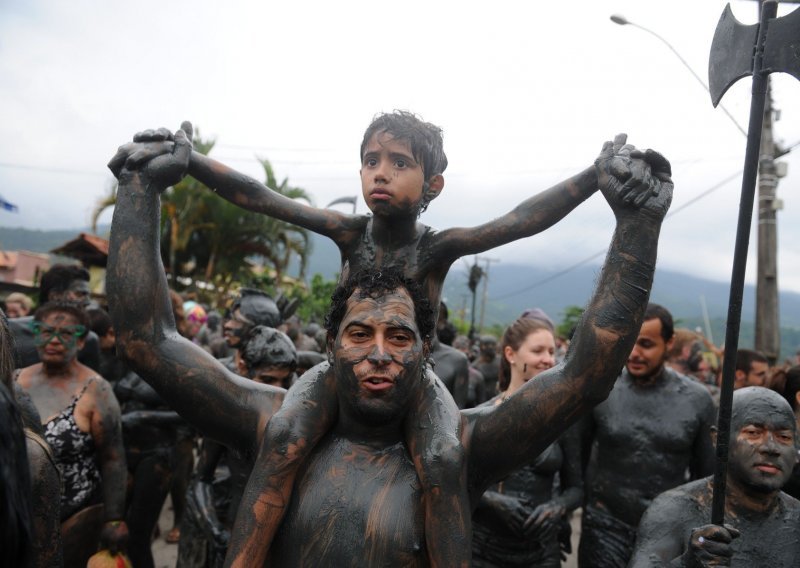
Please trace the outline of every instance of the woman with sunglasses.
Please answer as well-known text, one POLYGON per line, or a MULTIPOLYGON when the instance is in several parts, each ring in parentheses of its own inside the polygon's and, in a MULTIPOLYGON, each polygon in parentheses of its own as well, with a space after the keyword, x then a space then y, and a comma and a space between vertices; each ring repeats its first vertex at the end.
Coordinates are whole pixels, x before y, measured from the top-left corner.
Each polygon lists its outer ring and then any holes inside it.
POLYGON ((109 384, 94 371, 77 361, 77 354, 83 346, 89 324, 88 317, 81 308, 71 303, 48 302, 37 310, 31 325, 41 362, 20 370, 16 381, 28 392, 42 419, 46 439, 52 450, 62 479, 61 514, 65 566, 85 566, 88 559, 97 549, 98 543, 114 552, 124 547, 128 530, 122 519, 124 515, 126 472, 125 455, 123 449, 119 406, 109 384))

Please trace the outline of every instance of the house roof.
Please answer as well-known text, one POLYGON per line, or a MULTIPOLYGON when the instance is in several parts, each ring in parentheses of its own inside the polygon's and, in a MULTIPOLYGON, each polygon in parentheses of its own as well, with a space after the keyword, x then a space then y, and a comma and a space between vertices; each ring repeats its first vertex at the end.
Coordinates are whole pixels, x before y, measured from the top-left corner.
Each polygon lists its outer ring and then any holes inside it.
POLYGON ((85 266, 96 266, 105 267, 107 263, 109 246, 109 241, 96 235, 85 233, 80 233, 79 236, 72 240, 51 251, 53 253, 77 259, 85 266))

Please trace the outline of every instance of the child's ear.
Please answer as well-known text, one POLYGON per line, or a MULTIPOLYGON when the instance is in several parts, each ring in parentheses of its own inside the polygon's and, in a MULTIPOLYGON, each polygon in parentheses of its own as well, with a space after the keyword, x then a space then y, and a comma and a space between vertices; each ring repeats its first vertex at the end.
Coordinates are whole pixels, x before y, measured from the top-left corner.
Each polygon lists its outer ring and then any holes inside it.
POLYGON ((444 187, 445 182, 444 178, 441 174, 437 174, 432 176, 428 182, 428 188, 426 194, 427 200, 428 202, 436 198, 440 194, 444 187))

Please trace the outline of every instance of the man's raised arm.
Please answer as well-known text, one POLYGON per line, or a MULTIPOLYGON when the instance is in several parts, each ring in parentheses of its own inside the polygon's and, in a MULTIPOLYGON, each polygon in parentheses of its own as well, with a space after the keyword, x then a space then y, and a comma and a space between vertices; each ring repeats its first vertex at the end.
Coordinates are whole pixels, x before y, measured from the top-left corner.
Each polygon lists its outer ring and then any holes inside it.
POLYGON ((267 388, 233 375, 207 353, 178 334, 172 313, 167 284, 159 250, 160 192, 183 176, 191 146, 191 125, 186 125, 188 132, 176 132, 173 153, 161 155, 147 162, 138 170, 132 171, 124 167, 129 152, 121 150, 108 165, 118 175, 119 184, 112 226, 107 277, 108 298, 117 338, 118 352, 138 374, 150 384, 169 405, 201 432, 235 449, 252 452, 256 447, 257 437, 282 396, 282 389, 267 388))
POLYGON ((660 226, 671 202, 672 188, 668 162, 655 152, 642 153, 621 145, 625 140, 620 139, 607 143, 598 161, 598 175, 600 186, 616 217, 617 224, 611 245, 595 291, 579 325, 564 363, 536 377, 502 404, 468 416, 472 428, 470 462, 474 488, 484 487, 524 464, 546 447, 580 417, 608 396, 640 330, 653 279, 660 226), (622 178, 647 180, 638 185, 622 183, 622 178))

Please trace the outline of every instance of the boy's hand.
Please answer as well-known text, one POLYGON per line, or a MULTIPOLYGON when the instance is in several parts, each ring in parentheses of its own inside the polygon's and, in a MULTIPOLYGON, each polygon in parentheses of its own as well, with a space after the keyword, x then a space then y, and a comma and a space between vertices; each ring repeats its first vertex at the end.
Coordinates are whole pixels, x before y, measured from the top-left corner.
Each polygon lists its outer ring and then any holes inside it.
POLYGON ((188 168, 192 147, 192 140, 193 130, 190 122, 183 122, 180 130, 173 135, 167 129, 150 130, 139 133, 134 137, 134 142, 121 146, 108 165, 114 175, 119 178, 123 171, 140 171, 161 190, 180 181, 185 175, 188 168))
POLYGON ((659 153, 649 149, 644 152, 637 150, 631 145, 625 143, 627 138, 625 134, 619 134, 612 142, 605 142, 600 155, 595 162, 600 189, 611 206, 616 216, 629 214, 642 213, 660 222, 664 218, 671 202, 673 185, 671 178, 671 170, 669 162, 659 153))

